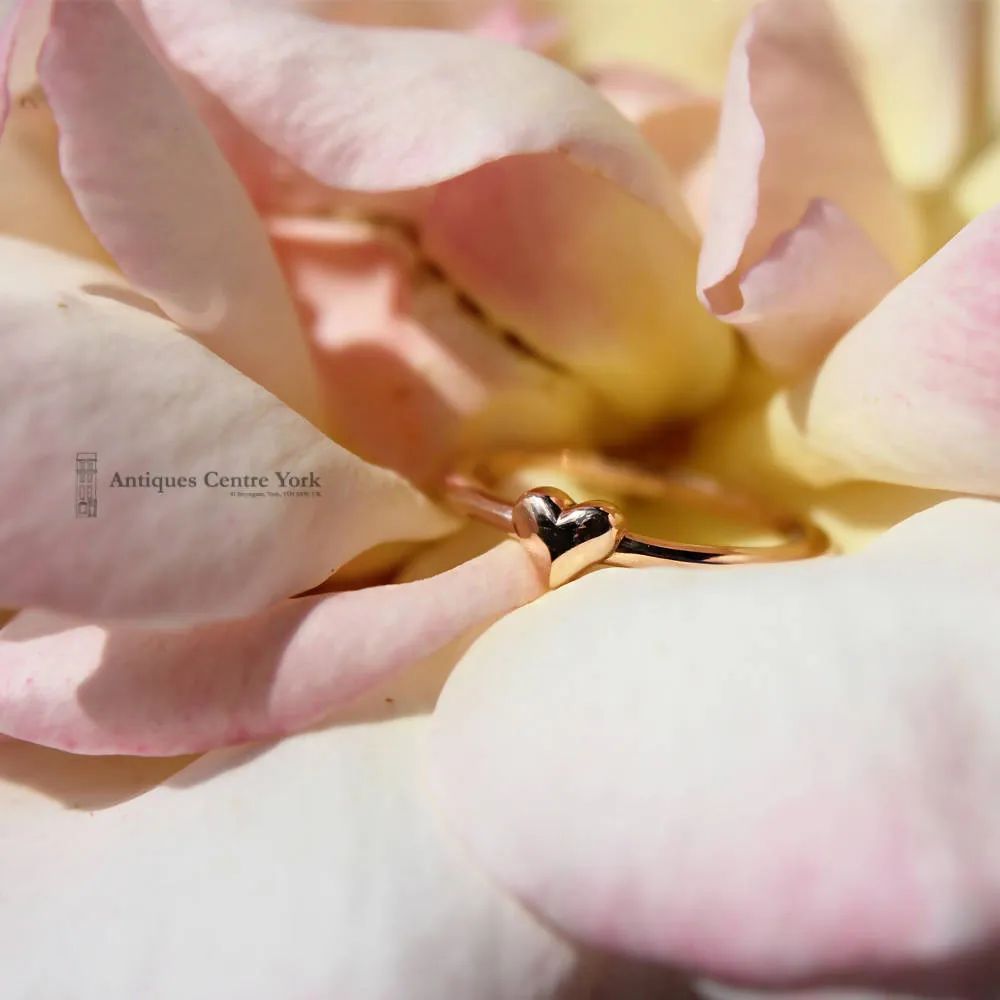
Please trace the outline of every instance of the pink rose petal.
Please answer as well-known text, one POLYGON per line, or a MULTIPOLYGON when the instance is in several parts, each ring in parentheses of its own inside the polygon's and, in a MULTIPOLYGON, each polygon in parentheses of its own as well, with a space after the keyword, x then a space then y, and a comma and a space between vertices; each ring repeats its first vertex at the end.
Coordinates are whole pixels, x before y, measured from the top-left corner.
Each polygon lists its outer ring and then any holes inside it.
POLYGON ((540 52, 547 50, 559 42, 563 34, 563 23, 557 18, 536 19, 526 16, 523 10, 523 0, 499 0, 469 28, 471 34, 540 52))
POLYGON ((479 19, 488 15, 496 0, 386 0, 289 0, 288 5, 314 18, 346 24, 374 27, 411 27, 455 31, 469 30, 479 19))
POLYGON ((156 36, 173 62, 222 99, 255 134, 329 187, 374 191, 412 188, 434 184, 504 156, 561 150, 588 168, 602 172, 638 196, 659 204, 661 173, 655 157, 633 128, 581 81, 562 68, 524 50, 465 35, 397 29, 364 29, 322 22, 276 4, 248 7, 233 0, 143 0, 143 8, 156 36))
POLYGON ((287 601, 252 618, 178 631, 104 627, 41 612, 23 612, 0 632, 0 732, 28 741, 80 753, 170 756, 282 736, 320 722, 338 707, 402 669, 413 665, 468 630, 538 596, 543 587, 522 546, 513 541, 479 558, 427 580, 287 601))
POLYGON ((19 19, 27 0, 0 0, 0 136, 3 130, 10 107, 11 97, 8 79, 14 52, 19 19))
POLYGON ((36 607, 95 617, 187 622, 248 615, 322 582, 333 569, 373 546, 389 540, 434 536, 452 523, 411 486, 391 472, 371 466, 328 439, 303 418, 158 315, 154 304, 129 289, 116 273, 13 238, 0 238, 0 448, 0 607, 36 607), (76 517, 76 453, 97 453, 97 517, 76 517), (267 476, 267 485, 243 484, 247 492, 273 491, 277 496, 238 497, 219 479, 204 481, 209 472, 232 477, 267 476), (284 496, 276 473, 318 477, 317 496, 284 496), (113 485, 115 472, 122 477, 162 476, 195 480, 195 486, 113 485))
POLYGON ((516 446, 555 447, 585 438, 594 402, 575 380, 504 344, 503 333, 467 305, 447 282, 422 264, 415 247, 395 231, 366 223, 293 216, 270 219, 269 229, 303 313, 337 440, 366 459, 397 470, 416 483, 436 485, 461 450, 516 446))
POLYGON ((449 678, 435 713, 431 749, 435 782, 446 815, 477 859, 500 883, 565 932, 588 942, 750 984, 788 985, 836 981, 878 986, 888 972, 937 973, 939 989, 953 988, 961 962, 1000 941, 1000 801, 995 793, 1000 764, 1000 637, 995 626, 1000 570, 1000 503, 957 499, 914 516, 860 554, 797 563, 717 570, 606 570, 590 575, 505 618, 478 639, 449 678))
POLYGON ((733 368, 732 334, 711 319, 692 296, 696 229, 681 192, 638 131, 583 82, 559 67, 525 51, 455 34, 354 28, 317 22, 293 12, 265 6, 228 20, 226 3, 207 6, 146 0, 147 16, 171 59, 224 102, 257 137, 331 190, 377 191, 435 185, 434 199, 421 216, 421 246, 450 279, 543 364, 581 379, 605 410, 598 422, 617 436, 630 432, 635 420, 646 422, 702 408, 720 397, 733 368), (268 51, 263 70, 253 54, 268 51))
POLYGON ((896 273, 863 232, 837 205, 819 198, 811 203, 798 226, 779 237, 761 260, 746 271, 740 285, 744 305, 738 312, 738 324, 763 362, 784 376, 792 377, 813 371, 841 336, 885 296, 897 283, 896 273), (824 309, 816 309, 820 299, 824 309))
POLYGON ((717 399, 728 385, 734 362, 732 333, 705 312, 693 293, 696 268, 692 239, 667 216, 634 199, 603 178, 579 169, 558 155, 526 158, 509 157, 440 185, 423 227, 423 243, 430 257, 441 265, 450 278, 542 356, 581 379, 609 409, 598 433, 628 433, 637 424, 699 410, 717 399))
POLYGON ((39 74, 61 132, 62 171, 87 222, 138 290, 154 299, 169 316, 235 366, 321 426, 324 420, 310 359, 279 271, 249 200, 208 133, 168 75, 114 3, 55 0, 51 28, 42 50, 39 74))
POLYGON ((49 27, 51 8, 53 0, 20 0, 21 13, 17 23, 16 41, 9 67, 8 85, 14 95, 23 95, 33 90, 38 84, 36 64, 41 47, 49 27))
MULTIPOLYGON (((753 10, 734 49, 723 109, 709 220, 699 266, 698 283, 702 298, 716 314, 743 329, 754 347, 780 370, 796 371, 805 359, 823 355, 833 338, 875 305, 892 284, 874 280, 868 268, 878 253, 898 272, 905 272, 919 257, 919 234, 913 209, 887 169, 835 23, 823 0, 766 0, 753 10), (818 198, 837 207, 839 222, 821 226, 808 209, 818 198), (808 243, 810 252, 774 254, 775 242, 785 234, 792 249, 808 243), (751 272, 770 254, 765 284, 751 272), (846 280, 856 286, 848 309, 841 287, 846 280), (780 313, 793 311, 800 317, 793 332, 780 313), (803 225, 810 231, 802 237, 787 236, 803 225), (859 249, 866 236, 873 247, 859 249), (840 321, 832 328, 831 313, 840 321)), ((878 265, 878 274, 889 275, 886 265, 878 265)))
POLYGON ((807 445, 835 462, 843 477, 867 478, 934 489, 1000 495, 1000 281, 1000 206, 979 217, 897 288, 838 344, 813 381, 794 390, 789 401, 807 445))

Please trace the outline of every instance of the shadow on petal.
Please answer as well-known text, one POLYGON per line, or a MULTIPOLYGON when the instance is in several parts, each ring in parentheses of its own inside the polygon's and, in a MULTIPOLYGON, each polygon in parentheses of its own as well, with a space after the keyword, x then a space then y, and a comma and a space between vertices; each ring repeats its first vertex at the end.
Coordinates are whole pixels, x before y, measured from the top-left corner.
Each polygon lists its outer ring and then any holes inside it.
POLYGON ((0 786, 8 784, 30 789, 60 802, 68 809, 91 811, 112 807, 139 795, 168 779, 196 759, 193 755, 165 758, 147 758, 116 756, 99 757, 78 755, 16 740, 6 740, 0 737, 0 786))
MULTIPOLYGON (((286 601, 252 617, 175 630, 98 625, 38 611, 24 612, 0 634, 0 731, 17 738, 80 753, 167 756, 280 737, 318 724, 332 713, 476 627, 536 597, 543 585, 522 546, 510 541, 472 561, 428 579, 286 601)), ((414 712, 430 707, 420 702, 414 712)))

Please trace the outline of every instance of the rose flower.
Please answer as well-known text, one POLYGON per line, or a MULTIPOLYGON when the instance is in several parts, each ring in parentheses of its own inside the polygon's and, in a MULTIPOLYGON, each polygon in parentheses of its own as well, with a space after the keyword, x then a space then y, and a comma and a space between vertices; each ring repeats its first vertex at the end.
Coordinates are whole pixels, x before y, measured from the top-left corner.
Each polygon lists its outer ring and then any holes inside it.
MULTIPOLYGON (((1000 4, 959 0, 574 0, 537 4, 145 0, 0 0, 0 699, 0 996, 14 1000, 424 1000, 780 996, 995 996, 1000 928, 1000 631, 1000 309, 1000 4), (442 502, 442 479, 464 455, 569 447, 699 471, 815 520, 835 546, 823 558, 732 568, 597 569, 550 593, 524 546, 461 519, 442 502)), ((667 510, 645 512, 671 538, 754 541, 754 529, 667 510)))

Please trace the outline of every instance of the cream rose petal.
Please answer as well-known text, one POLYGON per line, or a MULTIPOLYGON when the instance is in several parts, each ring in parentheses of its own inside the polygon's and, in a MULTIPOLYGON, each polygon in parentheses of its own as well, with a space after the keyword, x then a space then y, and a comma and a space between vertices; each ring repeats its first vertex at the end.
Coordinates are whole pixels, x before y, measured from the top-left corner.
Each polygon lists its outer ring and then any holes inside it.
POLYGON ((1000 137, 983 149, 979 154, 958 177, 952 190, 952 198, 963 219, 969 221, 1000 204, 1000 137))
POLYGON ((725 77, 727 57, 742 20, 753 5, 753 0, 630 0, 627 5, 598 0, 553 0, 553 8, 562 15, 567 27, 569 54, 576 64, 585 66, 609 62, 624 62, 638 64, 673 75, 702 88, 720 89, 725 77))
POLYGON ((640 133, 590 87, 564 69, 525 50, 456 34, 352 27, 322 23, 271 4, 232 14, 232 5, 145 0, 146 14, 171 59, 222 100, 250 130, 312 177, 331 188, 371 191, 438 185, 420 231, 424 249, 452 280, 550 366, 572 372, 602 397, 622 409, 624 419, 644 421, 706 405, 720 396, 732 371, 732 336, 693 300, 696 230, 680 190, 640 133))
POLYGON ((112 262, 83 219, 60 173, 58 158, 58 133, 52 116, 41 94, 35 91, 21 96, 10 112, 0 140, 0 232, 36 242, 77 256, 107 264, 112 262))
MULTIPOLYGON (((823 488, 812 485, 816 471, 829 472, 832 462, 806 443, 800 434, 788 435, 788 425, 794 427, 785 396, 774 396, 773 379, 769 388, 760 384, 760 396, 750 384, 744 384, 742 397, 732 394, 729 404, 699 423, 684 457, 691 466, 736 488, 746 489, 762 499, 785 509, 794 509, 810 518, 827 533, 837 552, 848 553, 862 549, 899 522, 941 502, 956 498, 954 493, 866 480, 847 482, 823 488)), ((720 541, 746 542, 767 540, 760 533, 733 521, 730 535, 720 541)), ((676 536, 681 529, 679 525, 663 525, 676 536)), ((695 520, 691 537, 699 530, 695 520)), ((698 513, 692 509, 689 515, 696 518, 698 513)), ((821 474, 817 482, 826 482, 821 474)))
POLYGON ((891 288, 897 275, 916 263, 920 247, 915 215, 905 195, 897 188, 883 160, 837 26, 823 0, 765 0, 754 9, 734 48, 722 114, 710 210, 697 274, 702 299, 718 315, 742 328, 762 358, 785 375, 800 372, 816 361, 851 324, 865 314, 891 288), (830 204, 817 211, 816 201, 830 204))
POLYGON ((630 120, 635 122, 679 183, 689 209, 700 229, 704 228, 709 209, 710 189, 720 114, 720 102, 714 97, 687 87, 671 77, 629 64, 612 64, 589 69, 585 77, 630 120))
POLYGON ((908 187, 932 189, 943 183, 964 154, 969 131, 970 99, 975 89, 973 47, 981 42, 976 36, 976 12, 982 0, 829 0, 852 44, 865 93, 886 157, 896 177, 908 187))
POLYGON ((557 926, 583 939, 740 981, 776 985, 833 976, 875 986, 885 970, 941 972, 1000 937, 1000 808, 995 791, 1000 765, 1000 636, 993 624, 1000 577, 1000 503, 968 499, 948 502, 910 519, 857 555, 730 570, 607 570, 591 575, 503 619, 474 644, 449 679, 436 709, 430 751, 436 788, 450 822, 492 876, 557 926))
POLYGON ((249 199, 197 115, 116 4, 97 0, 54 0, 51 25, 39 62, 39 76, 60 130, 62 172, 87 222, 137 289, 153 298, 172 319, 246 374, 321 426, 324 418, 309 357, 289 294, 249 199))
MULTIPOLYGON (((895 175, 908 185, 930 189, 943 182, 964 153, 967 134, 969 100, 975 85, 972 75, 977 7, 989 8, 987 28, 1000 41, 1000 19, 994 16, 998 0, 829 0, 848 38, 880 140, 895 175)), ((678 76, 701 87, 720 88, 725 78, 726 59, 743 18, 753 7, 753 0, 630 0, 628 7, 592 0, 555 0, 556 8, 565 15, 572 57, 585 64, 615 60, 638 62, 678 76)), ((990 41, 986 66, 992 82, 994 120, 1000 120, 1000 65, 998 41, 990 41)))
POLYGON ((252 618, 175 631, 99 626, 41 612, 24 611, 0 632, 0 732, 23 740, 80 753, 169 756, 282 736, 329 718, 331 711, 400 670, 413 665, 473 627, 538 597, 544 587, 522 546, 512 541, 456 568, 424 580, 283 602, 252 618))
POLYGON ((4 943, 0 984, 6 997, 71 997, 75 1000, 209 1000, 306 1000, 334 996, 360 1000, 520 1000, 552 997, 582 969, 574 949, 490 885, 442 830, 424 798, 419 763, 426 730, 425 717, 335 728, 256 748, 209 754, 154 790, 106 809, 74 810, 0 786, 0 938, 4 943))
POLYGON ((336 567, 373 545, 394 539, 428 537, 447 529, 449 521, 413 488, 392 473, 367 464, 330 441, 304 419, 156 314, 154 305, 126 288, 113 272, 21 241, 0 237, 0 441, 6 457, 0 468, 0 607, 36 606, 72 614, 188 622, 251 614, 284 597, 320 583, 336 567), (281 492, 276 473, 316 474, 321 496, 241 498, 204 482, 210 471, 229 476, 267 475, 271 491, 281 492), (75 517, 76 455, 97 453, 97 518, 75 517), (158 489, 111 486, 114 474, 193 477, 196 486, 158 489))
POLYGON ((864 478, 934 489, 1000 495, 1000 251, 1000 210, 998 206, 973 221, 922 267, 891 292, 881 304, 841 340, 812 381, 792 391, 785 402, 790 419, 775 437, 779 448, 798 440, 829 468, 822 475, 830 479, 864 478))

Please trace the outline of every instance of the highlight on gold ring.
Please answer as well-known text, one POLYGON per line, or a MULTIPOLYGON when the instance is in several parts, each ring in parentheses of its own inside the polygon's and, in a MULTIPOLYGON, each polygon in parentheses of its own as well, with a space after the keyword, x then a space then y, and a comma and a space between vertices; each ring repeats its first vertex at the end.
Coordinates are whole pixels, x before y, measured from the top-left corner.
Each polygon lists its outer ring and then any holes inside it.
POLYGON ((824 532, 806 519, 774 508, 755 497, 706 476, 680 470, 650 470, 633 463, 588 452, 566 450, 557 452, 504 451, 473 460, 453 471, 445 480, 445 498, 452 508, 518 538, 541 567, 547 569, 550 588, 557 588, 596 564, 637 567, 669 563, 702 566, 721 566, 806 559, 826 553, 831 546, 824 532), (505 480, 527 468, 551 468, 609 493, 637 499, 689 504, 708 511, 774 531, 782 539, 777 544, 760 546, 710 545, 656 538, 627 531, 625 516, 615 504, 602 500, 575 501, 563 490, 553 486, 536 486, 509 502, 500 494, 505 480))

